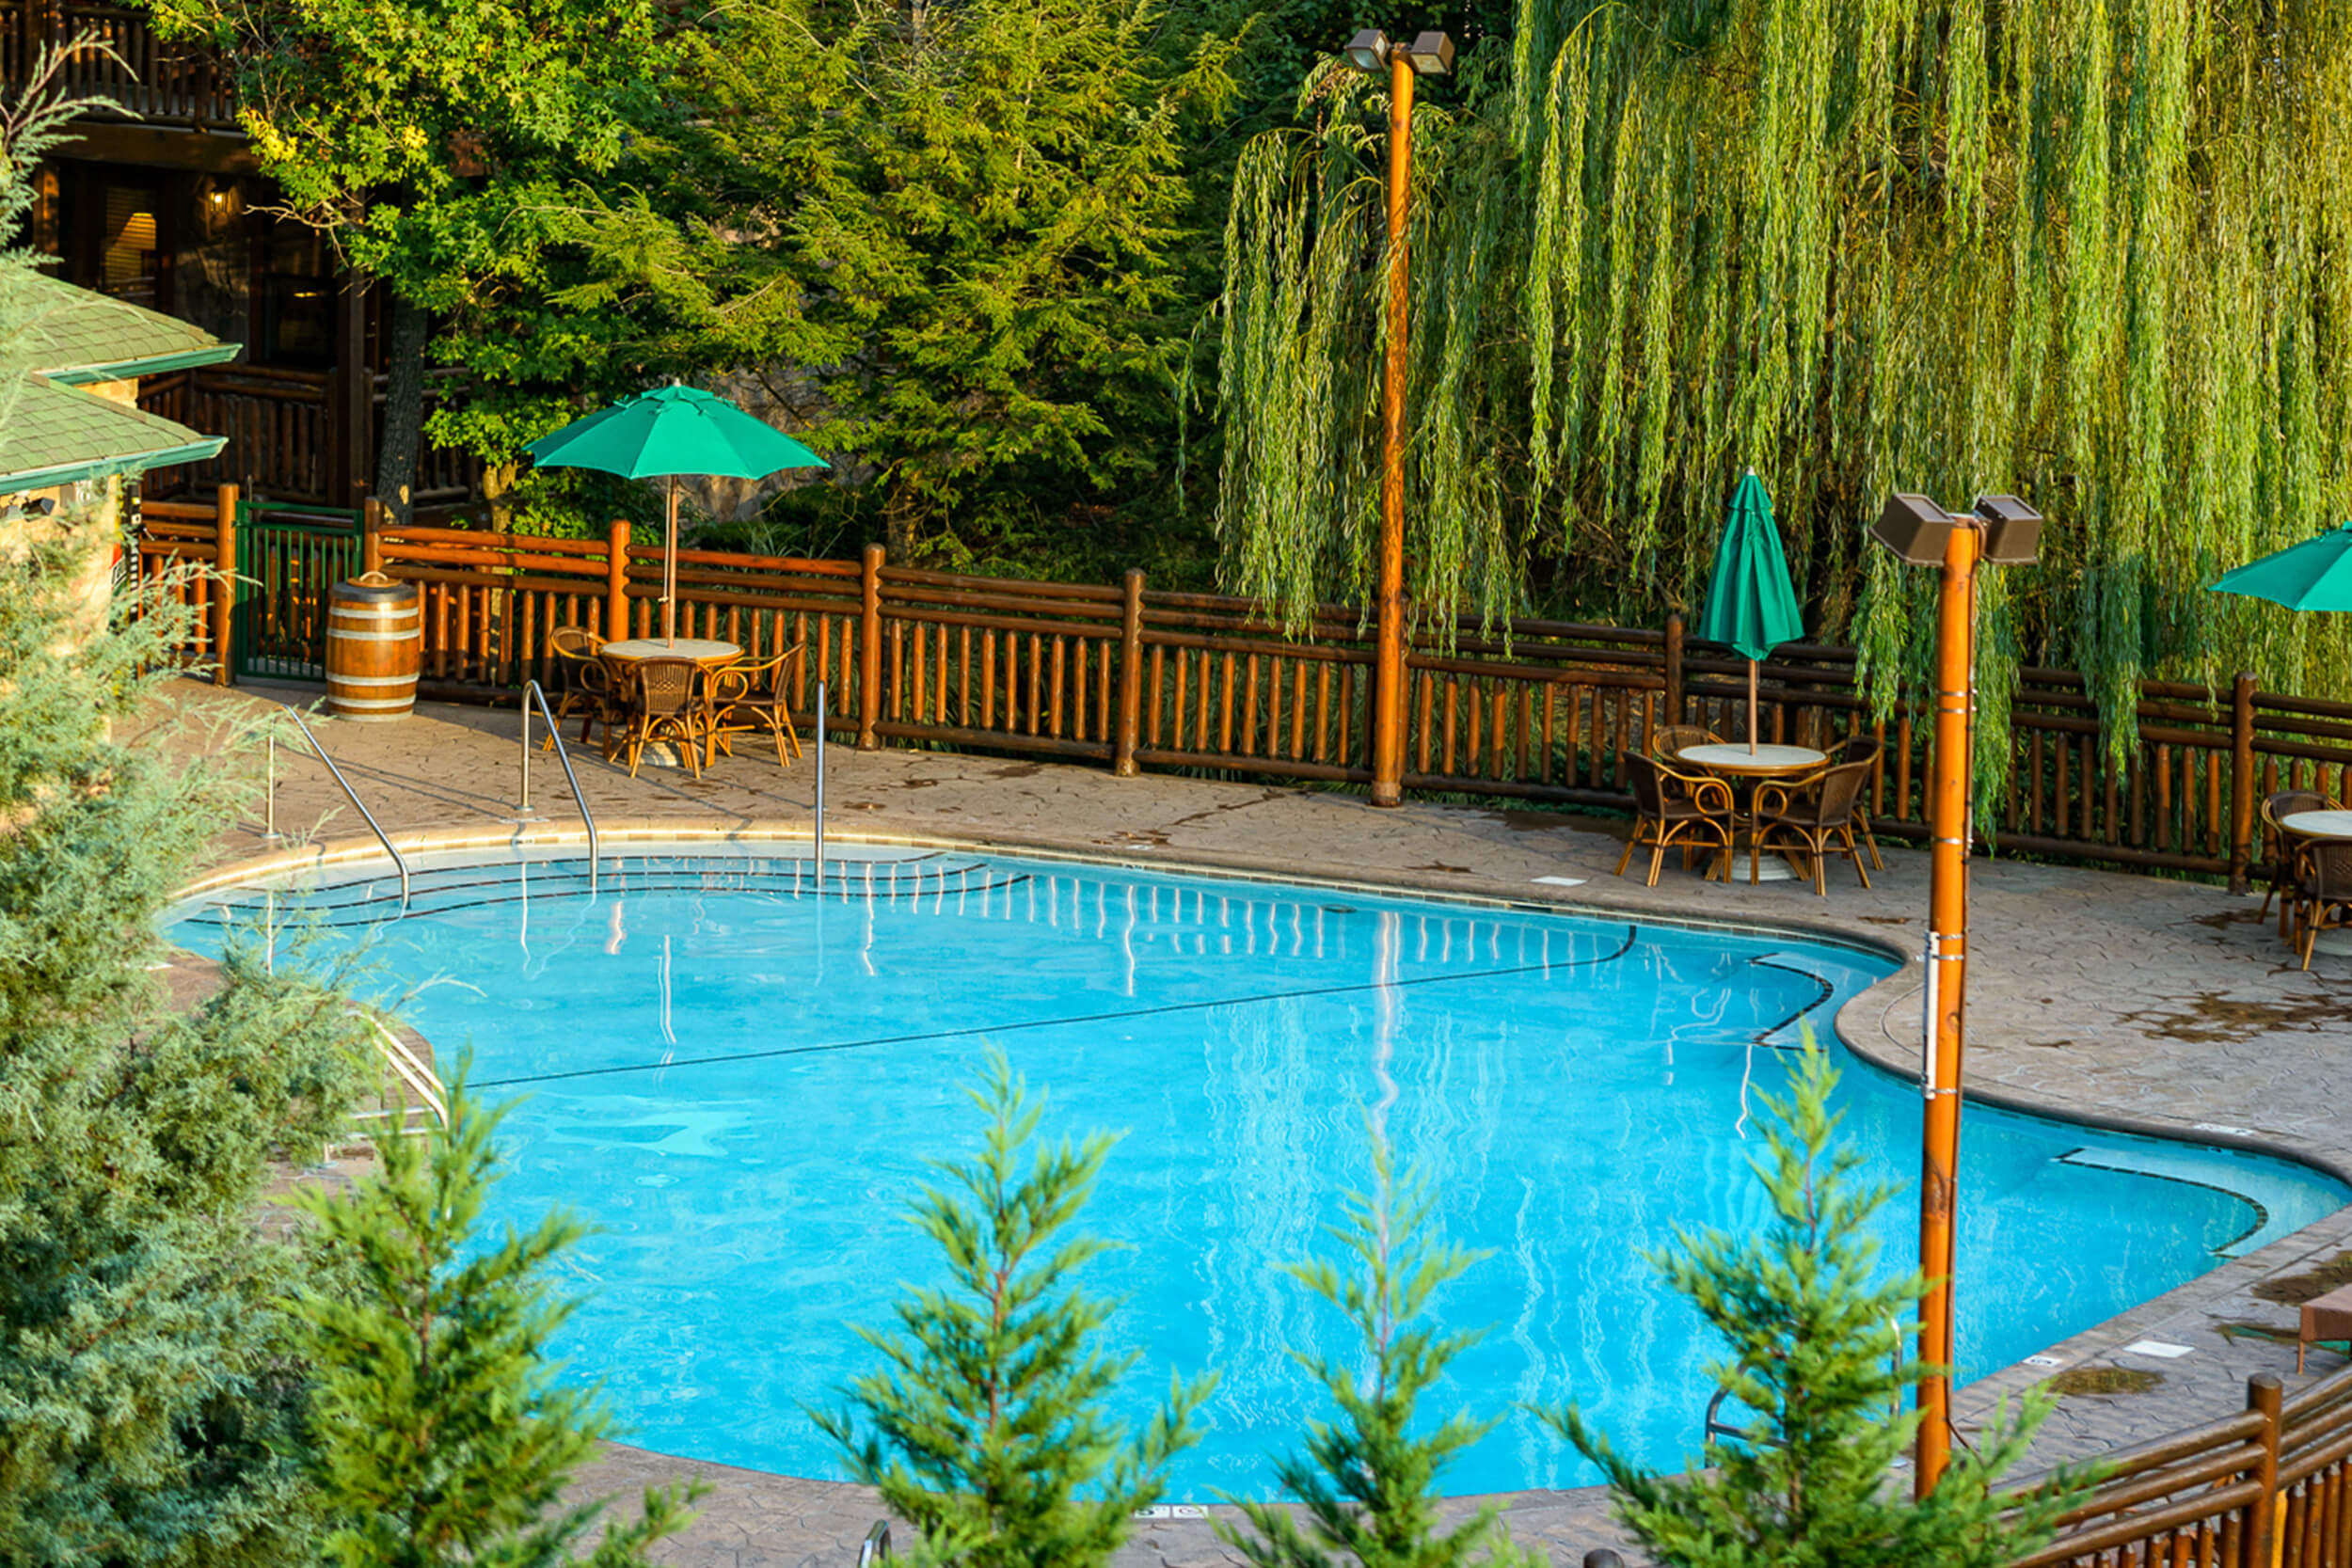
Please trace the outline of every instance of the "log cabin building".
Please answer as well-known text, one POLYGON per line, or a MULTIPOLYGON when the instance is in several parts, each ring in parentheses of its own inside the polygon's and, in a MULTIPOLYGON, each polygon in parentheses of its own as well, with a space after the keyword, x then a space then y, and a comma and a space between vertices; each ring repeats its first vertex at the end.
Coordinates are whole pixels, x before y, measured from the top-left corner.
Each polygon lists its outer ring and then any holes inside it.
MULTIPOLYGON (((143 493, 156 500, 231 482, 256 501, 355 509, 371 486, 382 414, 385 324, 381 291, 348 273, 314 230, 270 214, 276 188, 262 176, 237 120, 229 78, 197 47, 156 40, 142 8, 88 0, 0 0, 0 76, 21 87, 43 45, 95 32, 120 58, 87 55, 66 66, 65 90, 122 104, 135 119, 93 111, 42 167, 32 241, 59 279, 187 321, 219 341, 245 345, 235 360, 151 377, 140 384, 139 406, 170 420, 227 437, 217 457, 149 474, 143 493)), ((448 515, 469 509, 480 494, 480 466, 468 455, 426 447, 415 499, 421 511, 448 515)))

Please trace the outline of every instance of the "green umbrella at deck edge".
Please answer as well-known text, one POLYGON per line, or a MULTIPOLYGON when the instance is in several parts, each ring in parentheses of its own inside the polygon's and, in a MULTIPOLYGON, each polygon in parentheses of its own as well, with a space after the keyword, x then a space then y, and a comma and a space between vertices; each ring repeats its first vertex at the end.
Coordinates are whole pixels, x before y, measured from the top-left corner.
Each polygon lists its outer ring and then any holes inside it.
POLYGON ((2208 591, 2262 598, 2292 610, 2352 611, 2352 523, 2348 523, 2228 572, 2208 586, 2208 591))
POLYGON ((1710 579, 1708 596, 1694 634, 1703 640, 1729 645, 1749 661, 1749 742, 1752 752, 1756 748, 1757 721, 1756 665, 1776 646, 1804 636, 1803 617, 1767 493, 1752 467, 1745 473, 1733 496, 1710 579))
POLYGON ((668 477, 662 603, 665 639, 674 638, 677 534, 676 475, 759 478, 786 467, 829 467, 824 458, 725 399, 703 389, 675 383, 628 397, 528 444, 524 450, 541 466, 588 467, 629 478, 668 477))

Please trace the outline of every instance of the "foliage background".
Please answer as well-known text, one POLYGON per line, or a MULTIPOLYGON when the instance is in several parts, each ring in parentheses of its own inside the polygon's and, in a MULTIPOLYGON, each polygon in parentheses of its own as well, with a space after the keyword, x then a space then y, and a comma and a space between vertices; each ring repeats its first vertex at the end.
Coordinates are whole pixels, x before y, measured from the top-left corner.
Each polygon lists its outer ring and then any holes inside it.
MULTIPOLYGON (((2346 20, 2340 5, 2226 0, 1935 0, 1918 7, 1886 0, 1521 0, 1507 70, 1467 104, 1418 117, 1411 515, 1416 595, 1497 616, 1534 604, 1643 626, 1696 604, 1730 489, 1748 466, 1768 482, 1817 638, 1858 641, 1878 675, 1922 670, 1930 583, 1864 546, 1863 527, 1891 490, 1922 490, 1956 506, 1983 492, 2021 493, 2051 516, 2043 568, 1987 583, 1991 687, 2023 659, 2083 668, 2112 719, 2141 673, 2207 680, 2249 668, 2275 689, 2332 691, 2348 684, 2322 624, 2201 591, 2217 570, 2311 534, 2344 511, 2347 393, 2338 348, 2347 304, 2345 140, 2346 20)), ((1336 72, 1310 83, 1299 126, 1251 144, 1237 174, 1223 303, 1225 443, 1220 516, 1238 587, 1288 599, 1358 591, 1374 505, 1376 146, 1362 119, 1381 96, 1371 81, 1336 72)))

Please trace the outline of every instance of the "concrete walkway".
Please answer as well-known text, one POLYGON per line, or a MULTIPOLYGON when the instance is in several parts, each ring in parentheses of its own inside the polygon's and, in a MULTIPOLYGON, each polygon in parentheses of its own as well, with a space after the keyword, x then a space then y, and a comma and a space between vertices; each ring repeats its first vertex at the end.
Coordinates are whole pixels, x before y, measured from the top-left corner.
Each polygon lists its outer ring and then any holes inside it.
MULTIPOLYGON (((2088 1120, 2284 1152, 2352 1179, 2352 959, 2323 957, 2302 974, 2249 898, 2201 884, 1980 859, 1974 869, 1968 1081, 1973 1096, 2088 1120)), ((1709 884, 1671 865, 1656 890, 1613 875, 1625 824, 1600 817, 1413 802, 1384 812, 1347 793, 1151 775, 1123 780, 1091 768, 912 751, 861 752, 830 748, 829 828, 835 836, 1053 849, 1138 864, 1260 870, 1289 877, 1818 930, 1915 955, 1924 931, 1926 857, 1891 846, 1868 893, 1838 863, 1826 900, 1803 882, 1709 884)), ((1993 1401, 2062 1370, 2122 1368, 2137 1392, 2068 1395, 2035 1447, 2037 1463, 2076 1456, 2158 1434, 2236 1407, 2253 1371, 2293 1376, 2294 1278, 2352 1254, 2352 1209, 2045 1353, 2051 1366, 2012 1368, 1963 1391, 1962 1421, 1982 1420, 1993 1401), (2187 1355, 2158 1358, 2125 1348, 2147 1339, 2188 1348, 2187 1355)), ((518 719, 509 710, 427 705, 401 724, 320 723, 319 735, 389 831, 414 843, 456 833, 488 844, 578 834, 577 816, 553 757, 533 759, 534 823, 515 823, 518 719)), ((678 1564, 849 1564, 875 1508, 851 1487, 772 1478, 617 1449, 596 1481, 617 1488, 693 1469, 717 1484, 701 1524, 667 1553, 678 1564)), ((749 746, 699 779, 649 768, 635 782, 591 752, 574 758, 606 839, 804 832, 813 774, 749 746)), ((1887 1070, 1915 1076, 1919 1052, 1919 969, 1915 962, 1853 1000, 1837 1020, 1847 1044, 1887 1070)), ((219 752, 222 721, 262 711, 261 695, 310 704, 315 689, 224 692, 190 683, 171 689, 155 712, 154 743, 186 753, 219 752)), ((317 763, 280 752, 279 826, 330 850, 355 847, 367 832, 317 763)), ((1569 1564, 1614 1537, 1594 1495, 1543 1494, 1514 1502, 1513 1530, 1569 1564)), ((1203 1525, 1184 1523, 1139 1538, 1129 1557, 1178 1563, 1228 1560, 1203 1525)), ((266 854, 258 805, 218 846, 224 863, 266 854)), ((2312 1373, 2333 1371, 2340 1359, 2318 1352, 2312 1373)))

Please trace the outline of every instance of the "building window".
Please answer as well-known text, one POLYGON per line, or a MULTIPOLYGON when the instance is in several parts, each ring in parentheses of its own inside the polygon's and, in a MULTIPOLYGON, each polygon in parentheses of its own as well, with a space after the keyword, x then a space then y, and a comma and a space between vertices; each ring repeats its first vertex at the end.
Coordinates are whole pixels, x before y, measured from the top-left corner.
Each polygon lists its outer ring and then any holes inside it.
POLYGON ((103 293, 151 308, 158 307, 163 262, 153 193, 140 188, 109 185, 104 192, 104 220, 100 285, 103 293))
POLYGON ((324 240, 316 231, 298 224, 280 221, 270 226, 262 249, 256 359, 264 364, 325 369, 333 363, 334 289, 336 285, 324 240))

